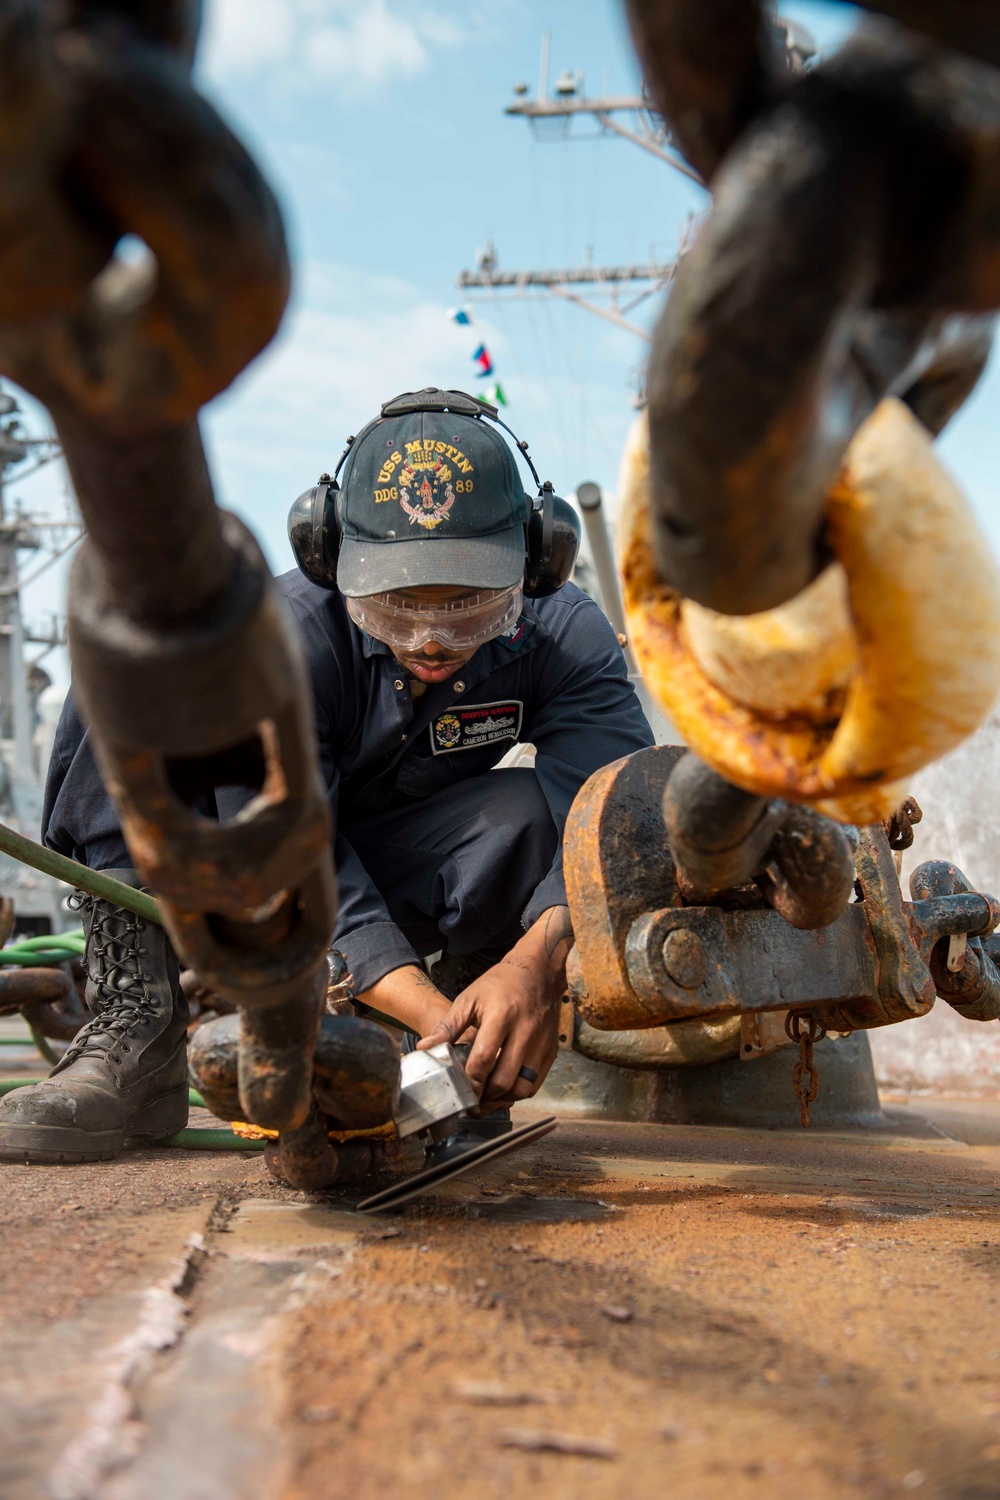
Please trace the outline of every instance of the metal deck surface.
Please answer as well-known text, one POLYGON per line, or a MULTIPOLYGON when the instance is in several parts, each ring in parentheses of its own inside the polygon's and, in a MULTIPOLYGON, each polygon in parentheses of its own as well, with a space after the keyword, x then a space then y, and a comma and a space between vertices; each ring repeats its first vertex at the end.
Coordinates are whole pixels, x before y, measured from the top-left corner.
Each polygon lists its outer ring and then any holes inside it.
POLYGON ((270 1182, 260 1156, 148 1151, 85 1167, 0 1167, 4 1253, 0 1285, 0 1492, 6 1500, 197 1500, 482 1499, 532 1493, 567 1500, 671 1496, 679 1500, 919 1496, 980 1500, 1000 1494, 1000 1101, 912 1101, 887 1132, 812 1133, 570 1121, 535 1146, 451 1183, 388 1219, 357 1216, 346 1192, 314 1201, 270 1182))

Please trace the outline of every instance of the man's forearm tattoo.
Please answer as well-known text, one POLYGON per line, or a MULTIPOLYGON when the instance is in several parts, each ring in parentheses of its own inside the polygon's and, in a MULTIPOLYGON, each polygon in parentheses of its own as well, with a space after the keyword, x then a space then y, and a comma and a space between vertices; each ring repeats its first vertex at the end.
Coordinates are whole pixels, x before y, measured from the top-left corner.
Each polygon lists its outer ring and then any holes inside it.
POLYGON ((571 943, 574 935, 571 917, 568 907, 560 906, 551 909, 547 914, 543 933, 543 939, 547 957, 553 957, 560 944, 568 939, 571 943))

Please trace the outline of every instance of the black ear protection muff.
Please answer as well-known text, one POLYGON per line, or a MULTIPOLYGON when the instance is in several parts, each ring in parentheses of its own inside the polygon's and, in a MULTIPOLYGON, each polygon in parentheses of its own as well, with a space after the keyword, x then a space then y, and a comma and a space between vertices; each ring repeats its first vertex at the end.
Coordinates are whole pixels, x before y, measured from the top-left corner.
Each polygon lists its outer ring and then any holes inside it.
POLYGON ((528 452, 528 442, 519 440, 494 407, 463 392, 432 389, 402 395, 382 405, 380 417, 367 425, 358 435, 349 437, 332 476, 326 473, 293 503, 288 516, 288 537, 298 567, 309 580, 320 587, 335 590, 341 531, 338 512, 339 474, 355 443, 382 418, 421 412, 452 412, 479 419, 487 418, 508 432, 530 470, 538 490, 535 498, 526 497, 524 594, 532 598, 548 596, 568 582, 577 558, 581 534, 579 518, 567 501, 555 494, 550 481, 542 482, 528 452))

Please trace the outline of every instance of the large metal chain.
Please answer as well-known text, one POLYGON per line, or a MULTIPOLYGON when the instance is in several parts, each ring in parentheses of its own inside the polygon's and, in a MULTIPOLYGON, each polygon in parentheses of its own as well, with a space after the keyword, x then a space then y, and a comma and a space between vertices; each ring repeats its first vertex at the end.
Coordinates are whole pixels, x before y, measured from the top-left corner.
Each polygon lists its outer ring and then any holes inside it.
POLYGON ((262 554, 245 528, 216 507, 196 415, 271 340, 288 299, 289 269, 281 217, 272 192, 238 140, 192 84, 191 67, 200 16, 199 0, 0 0, 0 369, 49 406, 89 532, 70 577, 70 636, 75 688, 134 860, 162 901, 166 925, 183 958, 209 986, 240 1006, 245 1020, 244 1104, 252 1120, 277 1127, 295 1124, 309 1111, 309 1066, 335 905, 328 813, 318 774, 308 677, 300 647, 283 618, 262 554), (219 785, 241 785, 258 794, 237 823, 214 825, 193 813, 195 799, 219 785), (113 254, 123 235, 138 236, 151 254, 137 261, 113 254))
POLYGON ((795 76, 773 43, 763 0, 627 0, 649 87, 680 148, 713 188, 714 207, 678 271, 651 353, 648 382, 653 500, 662 575, 681 595, 725 613, 747 614, 775 607, 799 593, 825 563, 824 495, 856 430, 886 394, 900 395, 935 433, 969 395, 986 362, 1000 294, 1000 72, 1000 44, 991 8, 953 0, 890 0, 872 6, 917 29, 871 18, 839 53, 805 76, 795 76))

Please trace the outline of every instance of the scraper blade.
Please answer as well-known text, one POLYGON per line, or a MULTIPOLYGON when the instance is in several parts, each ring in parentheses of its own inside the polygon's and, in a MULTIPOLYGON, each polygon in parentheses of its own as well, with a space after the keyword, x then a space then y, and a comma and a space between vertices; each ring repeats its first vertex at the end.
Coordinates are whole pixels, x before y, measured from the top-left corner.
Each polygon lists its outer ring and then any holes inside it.
POLYGON ((557 1117, 548 1117, 526 1125, 498 1138, 483 1141, 456 1158, 427 1168, 413 1177, 383 1190, 361 1201, 357 1206, 359 1212, 370 1213, 393 1209, 437 1185, 487 1162, 539 1140, 554 1130, 557 1124, 557 1117))

